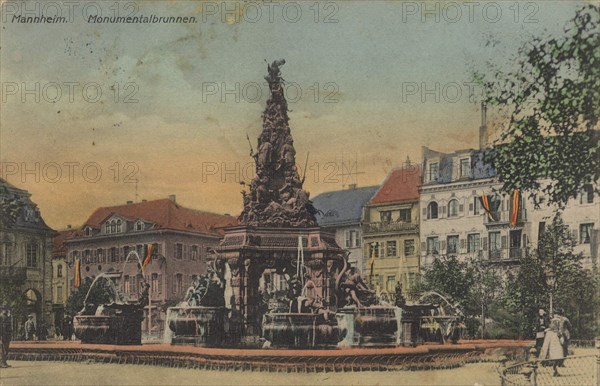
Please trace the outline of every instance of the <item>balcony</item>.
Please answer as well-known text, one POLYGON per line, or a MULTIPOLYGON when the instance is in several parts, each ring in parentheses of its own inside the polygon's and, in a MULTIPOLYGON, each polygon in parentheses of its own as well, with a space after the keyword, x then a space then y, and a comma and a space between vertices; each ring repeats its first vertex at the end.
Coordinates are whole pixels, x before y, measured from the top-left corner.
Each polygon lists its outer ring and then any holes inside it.
POLYGON ((14 284, 15 285, 19 285, 24 284, 27 278, 27 268, 25 267, 3 266, 0 266, 0 281, 6 283, 14 284))
POLYGON ((394 222, 371 222, 363 225, 363 234, 389 233, 406 233, 406 234, 419 232, 419 223, 394 222))
MULTIPOLYGON (((510 215, 509 211, 499 211, 498 213, 499 217, 497 221, 493 220, 486 213, 484 223, 487 227, 502 226, 507 226, 510 222, 510 215)), ((527 221, 527 211, 523 208, 519 213, 517 220, 517 225, 522 224, 527 221)))

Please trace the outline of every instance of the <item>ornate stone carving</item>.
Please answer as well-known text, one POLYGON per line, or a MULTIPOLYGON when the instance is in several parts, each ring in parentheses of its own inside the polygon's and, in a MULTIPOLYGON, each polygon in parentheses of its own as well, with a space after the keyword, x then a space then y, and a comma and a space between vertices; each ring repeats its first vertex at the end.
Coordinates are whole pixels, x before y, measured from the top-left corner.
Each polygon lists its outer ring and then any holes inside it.
POLYGON ((244 207, 239 219, 241 225, 258 226, 293 227, 310 227, 318 225, 315 217, 316 211, 309 199, 309 193, 302 189, 304 178, 300 178, 296 165, 295 158, 296 152, 294 148, 289 123, 287 102, 285 98, 280 68, 286 61, 280 60, 268 65, 268 74, 265 78, 268 83, 271 95, 262 116, 263 120, 263 130, 258 139, 257 152, 251 151, 251 155, 256 161, 256 175, 250 183, 250 192, 242 191, 244 207))

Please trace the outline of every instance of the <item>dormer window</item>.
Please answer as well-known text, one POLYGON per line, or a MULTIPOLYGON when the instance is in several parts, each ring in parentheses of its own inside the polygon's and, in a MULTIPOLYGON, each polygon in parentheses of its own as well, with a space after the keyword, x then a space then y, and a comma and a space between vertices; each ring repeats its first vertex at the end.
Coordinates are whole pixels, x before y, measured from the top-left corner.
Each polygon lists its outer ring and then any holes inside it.
POLYGON ((437 181, 439 173, 439 163, 435 162, 437 163, 430 163, 429 166, 429 181, 437 181))
POLYGON ((139 220, 135 222, 134 229, 136 231, 143 231, 144 229, 144 225, 143 221, 139 220))
POLYGON ((123 224, 122 220, 118 219, 114 219, 106 222, 105 227, 105 234, 121 233, 122 231, 122 226, 123 224))
POLYGON ((92 236, 92 228, 88 226, 89 227, 85 227, 84 232, 85 236, 92 236))

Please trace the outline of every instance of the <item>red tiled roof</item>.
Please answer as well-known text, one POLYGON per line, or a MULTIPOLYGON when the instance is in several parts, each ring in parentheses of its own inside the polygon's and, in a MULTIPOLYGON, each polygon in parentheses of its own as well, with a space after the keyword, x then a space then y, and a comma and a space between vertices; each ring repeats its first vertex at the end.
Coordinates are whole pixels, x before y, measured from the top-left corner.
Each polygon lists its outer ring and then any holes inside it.
POLYGON ((370 202, 370 204, 379 204, 414 200, 418 200, 419 196, 419 188, 421 181, 421 168, 417 166, 395 169, 389 174, 379 190, 373 197, 370 202))
POLYGON ((75 229, 65 229, 67 230, 58 231, 55 235, 53 239, 53 245, 52 256, 57 257, 66 256, 67 248, 65 244, 65 241, 74 237, 79 231, 75 229))
POLYGON ((113 214, 117 214, 129 220, 134 220, 141 219, 154 224, 154 229, 167 229, 201 233, 219 235, 223 234, 223 230, 218 228, 237 225, 237 220, 232 216, 213 213, 186 208, 169 199, 155 200, 110 207, 102 207, 95 210, 82 227, 89 226, 96 229, 100 228, 105 220, 113 214))

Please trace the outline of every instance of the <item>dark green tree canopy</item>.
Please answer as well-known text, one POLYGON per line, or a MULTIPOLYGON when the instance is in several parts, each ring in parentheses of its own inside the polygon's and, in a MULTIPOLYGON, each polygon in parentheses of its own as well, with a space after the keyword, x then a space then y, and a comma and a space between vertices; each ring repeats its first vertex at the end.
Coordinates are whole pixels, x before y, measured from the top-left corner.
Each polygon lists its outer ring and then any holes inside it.
POLYGON ((542 202, 541 197, 548 197, 548 203, 563 207, 570 198, 575 198, 585 184, 592 184, 600 179, 600 151, 598 129, 598 122, 600 111, 600 8, 596 5, 589 5, 580 9, 564 29, 563 37, 535 38, 520 48, 512 63, 506 65, 510 71, 493 64, 486 71, 475 74, 475 79, 489 90, 485 101, 488 105, 495 106, 506 119, 506 124, 494 148, 487 155, 487 159, 497 171, 505 192, 517 189, 528 192, 537 204, 542 202))

